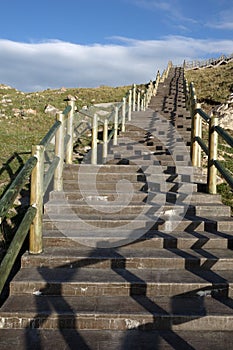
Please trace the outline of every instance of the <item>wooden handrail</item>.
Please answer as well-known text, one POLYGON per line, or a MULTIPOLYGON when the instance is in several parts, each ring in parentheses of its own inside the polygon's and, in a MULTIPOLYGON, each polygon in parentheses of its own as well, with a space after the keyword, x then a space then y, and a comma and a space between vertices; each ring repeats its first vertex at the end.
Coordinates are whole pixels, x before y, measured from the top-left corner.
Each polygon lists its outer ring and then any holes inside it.
MULTIPOLYGON (((63 184, 62 175, 64 162, 71 165, 73 150, 74 112, 75 108, 74 101, 69 101, 67 106, 63 112, 57 113, 56 120, 51 128, 38 145, 33 145, 32 148, 31 156, 25 164, 0 201, 0 224, 4 219, 12 206, 19 192, 26 183, 30 180, 30 205, 20 224, 14 237, 0 266, 0 293, 1 293, 8 278, 11 270, 29 231, 29 254, 38 254, 43 251, 42 228, 43 202, 43 198, 53 177, 54 179, 54 189, 60 192, 63 188, 63 184), (45 153, 55 138, 54 153, 55 155, 48 168, 44 172, 45 157, 45 153)), ((131 117, 132 111, 138 111, 145 110, 148 106, 152 96, 156 94, 159 82, 166 78, 172 65, 170 61, 162 77, 158 71, 155 82, 150 81, 146 90, 143 91, 134 84, 122 100, 114 106, 108 117, 98 118, 97 114, 92 114, 87 111, 81 110, 77 112, 90 118, 92 122, 83 132, 92 129, 92 151, 91 164, 97 164, 98 122, 103 125, 103 159, 107 158, 108 149, 108 144, 113 137, 113 144, 116 145, 118 138, 118 128, 121 127, 121 131, 125 132, 125 125, 126 121, 131 121, 131 117), (107 131, 111 122, 112 131, 107 131)))

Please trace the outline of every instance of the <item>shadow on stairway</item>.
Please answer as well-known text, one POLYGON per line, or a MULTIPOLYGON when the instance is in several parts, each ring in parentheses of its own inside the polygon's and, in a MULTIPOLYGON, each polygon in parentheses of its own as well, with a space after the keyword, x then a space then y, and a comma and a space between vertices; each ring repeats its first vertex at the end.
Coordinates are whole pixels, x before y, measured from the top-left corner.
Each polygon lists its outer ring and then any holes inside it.
MULTIPOLYGON (((178 248, 173 236, 161 231, 162 238, 173 239, 172 253, 176 248, 176 254, 184 258, 185 269, 191 273, 200 277, 204 280, 211 283, 211 288, 210 286, 175 295, 169 298, 169 304, 165 299, 165 304, 156 302, 156 296, 148 295, 148 285, 146 281, 134 274, 127 267, 127 259, 116 249, 107 249, 97 248, 92 250, 88 257, 82 260, 72 261, 72 268, 70 263, 59 266, 54 269, 71 268, 71 273, 68 280, 64 277, 65 282, 72 281, 72 273, 83 267, 92 267, 89 258, 94 258, 101 255, 106 256, 101 262, 110 260, 112 270, 121 277, 130 285, 129 295, 133 303, 129 305, 129 298, 121 298, 120 305, 113 305, 106 300, 102 305, 97 296, 91 298, 88 304, 84 306, 85 313, 79 318, 79 314, 63 295, 62 284, 56 287, 56 295, 59 296, 59 300, 51 295, 51 279, 48 280, 48 284, 40 291, 42 296, 48 295, 43 304, 39 295, 34 297, 38 301, 37 308, 38 314, 25 330, 25 337, 26 349, 31 349, 32 343, 35 350, 43 350, 44 348, 40 341, 40 336, 44 337, 44 330, 35 328, 42 328, 48 321, 51 314, 55 313, 59 316, 56 325, 65 344, 65 348, 74 350, 109 349, 119 349, 124 350, 129 349, 142 350, 162 349, 161 344, 167 343, 174 350, 196 350, 190 343, 186 333, 182 338, 182 332, 173 330, 172 327, 201 318, 206 316, 205 297, 209 295, 220 303, 224 303, 227 308, 233 309, 233 301, 229 298, 223 298, 228 296, 228 285, 226 280, 210 269, 219 260, 202 249, 203 258, 210 258, 214 261, 204 263, 194 255, 194 257, 178 248), (114 332, 110 330, 103 332, 101 336, 98 331, 85 331, 84 325, 88 316, 88 311, 97 310, 96 317, 101 323, 101 313, 98 313, 98 306, 103 312, 112 313, 112 320, 117 319, 124 309, 133 311, 137 303, 136 311, 142 309, 150 314, 151 322, 147 322, 138 326, 136 319, 121 319, 119 324, 122 322, 127 324, 128 330, 114 332), (42 314, 45 307, 46 302, 46 309, 51 311, 42 319, 42 314), (65 320, 62 310, 68 315, 65 320), (119 306, 119 314, 115 307, 119 306)), ((42 268, 38 268, 38 272, 46 283, 47 277, 42 268)), ((196 232, 186 232, 190 235, 197 236, 196 232)), ((164 248, 169 251, 169 247, 164 244, 164 248)), ((105 324, 103 319, 103 330, 105 324)), ((51 336, 54 342, 51 329, 51 336)), ((74 305, 78 309, 79 305, 74 305)))

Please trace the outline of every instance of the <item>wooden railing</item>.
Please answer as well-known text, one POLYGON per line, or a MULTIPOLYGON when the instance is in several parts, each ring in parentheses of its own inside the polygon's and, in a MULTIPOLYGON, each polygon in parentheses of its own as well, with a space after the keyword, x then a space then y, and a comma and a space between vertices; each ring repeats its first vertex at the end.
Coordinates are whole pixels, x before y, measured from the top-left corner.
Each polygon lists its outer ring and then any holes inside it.
POLYGON ((223 128, 218 125, 218 116, 216 112, 213 112, 210 116, 203 111, 200 104, 197 101, 195 89, 193 82, 188 85, 186 78, 185 80, 186 108, 190 110, 190 114, 192 119, 191 138, 191 155, 192 165, 200 167, 202 164, 202 150, 208 158, 207 173, 207 191, 212 194, 217 194, 217 170, 219 172, 229 185, 233 188, 233 177, 230 171, 219 162, 218 157, 218 136, 222 137, 225 142, 230 146, 233 147, 233 139, 223 128), (207 144, 203 141, 203 122, 208 125, 208 131, 207 144))
POLYGON ((197 60, 189 61, 185 61, 184 64, 185 69, 193 69, 204 68, 210 66, 216 66, 224 62, 226 63, 232 60, 233 58, 233 54, 229 55, 223 55, 217 58, 212 58, 204 60, 197 60))
POLYGON ((63 112, 56 115, 56 121, 39 145, 32 146, 32 154, 0 200, 0 222, 1 224, 12 207, 17 196, 25 185, 30 181, 30 204, 15 234, 3 259, 0 266, 0 295, 2 291, 24 242, 29 231, 29 253, 34 254, 42 253, 42 227, 43 197, 52 179, 54 176, 54 188, 58 189, 61 188, 63 163, 65 158, 67 163, 72 162, 72 124, 74 106, 72 102, 63 112), (54 156, 52 160, 48 161, 47 153, 49 146, 51 154, 51 142, 55 137, 54 150, 54 156))
POLYGON ((152 96, 156 94, 159 82, 164 81, 168 74, 172 65, 170 61, 163 73, 161 77, 159 71, 154 82, 150 81, 144 91, 134 84, 120 103, 113 104, 107 116, 100 116, 95 109, 97 107, 92 107, 87 110, 82 109, 75 113, 75 106, 73 101, 69 101, 66 109, 62 112, 57 113, 56 120, 54 124, 39 144, 32 146, 32 152, 30 157, 0 200, 0 223, 1 227, 9 211, 13 206, 16 198, 25 185, 29 183, 30 191, 30 204, 18 228, 0 265, 0 295, 7 280, 18 255, 29 232, 29 254, 39 254, 43 251, 42 234, 43 198, 53 178, 53 189, 60 192, 63 188, 63 179, 62 175, 64 162, 68 164, 72 163, 74 139, 73 138, 75 128, 77 138, 84 136, 88 129, 91 131, 91 143, 92 147, 91 158, 91 164, 97 164, 97 146, 99 142, 103 146, 101 163, 105 161, 108 153, 108 145, 111 139, 113 139, 113 145, 117 144, 119 128, 124 133, 126 121, 131 121, 131 115, 132 111, 143 111, 147 108, 152 96), (98 132, 101 127, 103 130, 103 136, 102 140, 98 140, 98 132), (80 116, 85 116, 86 121, 80 120, 80 116))

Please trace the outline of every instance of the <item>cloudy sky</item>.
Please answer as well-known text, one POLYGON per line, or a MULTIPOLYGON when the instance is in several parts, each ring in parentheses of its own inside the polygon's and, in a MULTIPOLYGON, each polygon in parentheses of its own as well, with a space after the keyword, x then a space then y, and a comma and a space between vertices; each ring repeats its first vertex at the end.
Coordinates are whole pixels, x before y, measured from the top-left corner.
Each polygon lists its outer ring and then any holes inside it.
POLYGON ((135 83, 143 83, 154 79, 158 70, 163 71, 169 59, 175 64, 182 64, 184 60, 203 59, 233 53, 233 0, 105 0, 1 0, 0 19, 0 83, 6 84, 23 91, 35 91, 49 88, 72 87, 94 87, 102 85, 118 86, 135 83))

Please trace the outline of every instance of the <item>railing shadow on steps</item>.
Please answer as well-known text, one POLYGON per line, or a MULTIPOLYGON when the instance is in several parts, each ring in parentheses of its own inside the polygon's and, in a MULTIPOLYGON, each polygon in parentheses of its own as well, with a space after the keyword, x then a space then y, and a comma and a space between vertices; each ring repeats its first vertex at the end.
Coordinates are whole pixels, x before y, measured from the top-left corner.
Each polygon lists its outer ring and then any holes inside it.
POLYGON ((193 81, 188 84, 187 79, 184 79, 184 84, 186 100, 186 108, 190 111, 190 115, 192 119, 191 138, 191 158, 193 166, 202 167, 202 152, 208 157, 207 170, 207 192, 211 194, 217 194, 217 170, 232 189, 233 187, 233 174, 225 167, 222 164, 218 159, 218 135, 231 147, 233 147, 233 137, 218 125, 218 114, 214 111, 209 115, 202 110, 200 103, 197 103, 197 97, 193 81), (208 130, 207 145, 203 139, 203 122, 207 124, 208 130))
POLYGON ((109 142, 113 137, 113 144, 117 146, 117 137, 119 128, 124 132, 126 122, 131 120, 131 113, 135 111, 144 111, 148 106, 152 96, 156 94, 159 83, 164 81, 168 74, 172 64, 170 61, 161 76, 158 70, 155 81, 150 81, 147 85, 145 90, 139 89, 135 83, 120 103, 114 103, 106 118, 97 114, 93 106, 90 110, 81 110, 76 113, 74 101, 69 101, 67 106, 63 112, 58 112, 56 116, 56 121, 40 143, 32 146, 32 151, 31 156, 26 162, 6 191, 0 200, 0 228, 2 232, 2 224, 10 210, 13 206, 16 198, 25 185, 29 183, 30 193, 30 204, 27 209, 1 262, 0 269, 0 296, 7 281, 18 256, 29 233, 29 254, 39 254, 43 251, 42 232, 43 199, 53 178, 53 184, 54 190, 59 191, 63 190, 63 165, 72 163, 74 139, 74 135, 76 130, 76 138, 82 137, 87 130, 91 130, 91 164, 97 164, 97 147, 98 143, 103 144, 102 163, 107 156, 109 142), (98 132, 99 128, 103 128, 103 140, 98 140, 98 132), (85 120, 80 120, 80 115, 85 116, 85 120), (80 125, 84 126, 81 131, 79 129, 80 125), (77 124, 75 127, 75 120, 77 124))

